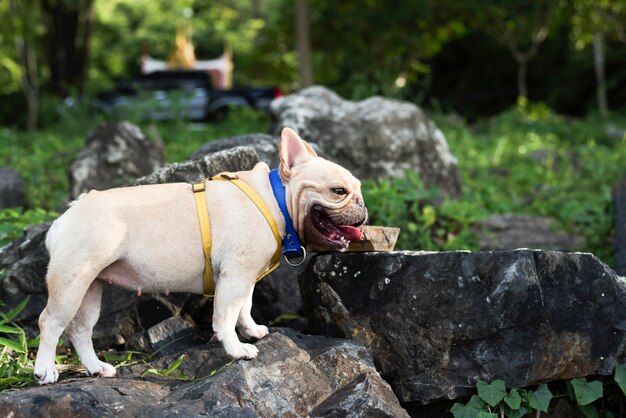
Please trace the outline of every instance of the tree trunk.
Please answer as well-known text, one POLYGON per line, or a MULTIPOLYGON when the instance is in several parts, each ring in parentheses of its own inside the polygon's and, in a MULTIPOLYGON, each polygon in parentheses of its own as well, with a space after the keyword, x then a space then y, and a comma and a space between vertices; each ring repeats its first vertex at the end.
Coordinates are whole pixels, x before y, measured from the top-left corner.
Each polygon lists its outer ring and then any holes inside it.
POLYGON ((39 98, 38 86, 37 63, 33 43, 28 40, 23 40, 21 47, 18 46, 20 58, 22 66, 21 87, 27 103, 27 123, 26 127, 27 131, 32 131, 36 129, 38 124, 39 98))
POLYGON ((594 65, 596 78, 598 106, 600 114, 604 117, 608 116, 608 110, 607 91, 605 77, 604 41, 603 33, 595 33, 593 40, 593 45, 594 65))
POLYGON ((527 79, 526 81, 527 73, 527 67, 528 61, 524 59, 520 60, 517 60, 518 65, 517 78, 518 96, 528 100, 527 79))
POLYGON ((313 84, 313 69, 312 67, 309 22, 309 0, 296 0, 296 23, 295 27, 296 33, 297 47, 299 58, 300 82, 301 88, 307 87, 313 84))
POLYGON ((31 38, 32 32, 30 26, 30 16, 25 18, 25 13, 17 8, 14 0, 9 0, 9 9, 11 14, 22 20, 22 33, 16 34, 15 41, 16 56, 20 67, 20 83, 22 92, 26 101, 27 109, 27 122, 26 127, 27 131, 32 131, 36 129, 38 122, 39 100, 39 91, 38 72, 37 61, 34 46, 31 38))
POLYGON ((75 88, 81 95, 86 79, 90 40, 93 21, 93 0, 76 0, 71 2, 64 0, 41 0, 43 19, 46 27, 45 46, 47 61, 50 71, 52 89, 58 96, 65 97, 75 88))

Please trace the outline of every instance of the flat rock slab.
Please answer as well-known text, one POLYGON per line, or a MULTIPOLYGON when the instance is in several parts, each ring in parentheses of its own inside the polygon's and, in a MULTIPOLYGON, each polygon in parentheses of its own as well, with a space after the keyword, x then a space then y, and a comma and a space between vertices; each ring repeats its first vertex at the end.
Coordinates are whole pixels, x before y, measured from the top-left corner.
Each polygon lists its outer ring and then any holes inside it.
POLYGON ((312 259, 302 281, 302 294, 314 331, 333 336, 350 338, 362 342, 371 348, 379 372, 390 384, 402 402, 427 403, 442 399, 454 399, 467 394, 478 380, 503 379, 509 387, 522 387, 544 382, 594 374, 609 374, 623 354, 626 324, 626 283, 591 254, 518 250, 499 252, 440 252, 351 253, 320 255, 312 259))
POLYGON ((256 344, 261 352, 256 360, 249 361, 239 360, 231 363, 219 345, 215 344, 194 347, 152 363, 153 368, 164 370, 184 353, 184 360, 172 374, 194 379, 188 381, 151 375, 144 379, 139 376, 148 367, 141 363, 119 368, 117 378, 63 378, 57 384, 14 391, 0 395, 0 416, 27 417, 148 417, 181 416, 260 417, 336 416, 329 411, 342 411, 351 405, 358 410, 372 413, 378 417, 408 417, 388 385, 377 373, 368 350, 362 344, 346 340, 304 335, 288 329, 278 329, 256 344))

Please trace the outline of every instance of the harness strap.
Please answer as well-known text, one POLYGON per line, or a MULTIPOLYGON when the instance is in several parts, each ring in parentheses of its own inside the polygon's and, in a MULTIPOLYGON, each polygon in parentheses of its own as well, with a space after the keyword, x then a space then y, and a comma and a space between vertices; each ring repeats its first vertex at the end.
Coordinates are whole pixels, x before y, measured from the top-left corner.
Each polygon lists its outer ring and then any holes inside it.
POLYGON ((211 232, 207 206, 205 196, 206 180, 193 184, 192 189, 194 194, 200 227, 204 253, 205 257, 205 267, 203 275, 204 285, 204 294, 213 295, 214 293, 214 285, 211 264, 211 232))
MULTIPOLYGON (((277 248, 270 261, 270 264, 265 272, 260 275, 255 281, 255 284, 279 266, 280 262, 280 252, 282 245, 282 238, 280 234, 278 226, 267 205, 258 193, 236 175, 231 173, 222 173, 208 180, 222 180, 229 181, 238 187, 256 206, 262 214, 270 227, 277 242, 277 248)), ((211 260, 211 242, 210 225, 206 203, 205 193, 206 179, 192 185, 192 189, 194 193, 199 220, 205 258, 204 283, 204 294, 209 295, 214 295, 214 285, 211 260)))

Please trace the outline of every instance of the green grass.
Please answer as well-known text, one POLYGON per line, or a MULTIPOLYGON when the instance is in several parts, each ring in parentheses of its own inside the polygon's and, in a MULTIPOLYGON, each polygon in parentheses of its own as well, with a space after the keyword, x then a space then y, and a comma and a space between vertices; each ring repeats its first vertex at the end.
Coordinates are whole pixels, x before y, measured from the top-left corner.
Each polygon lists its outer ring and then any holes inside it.
MULTIPOLYGON (((48 128, 29 133, 7 128, 0 128, 0 167, 9 167, 18 170, 25 180, 28 208, 39 208, 49 211, 58 210, 64 203, 69 189, 68 168, 84 145, 87 135, 100 123, 104 121, 101 116, 92 116, 82 107, 67 110, 48 128)), ((136 122, 147 136, 152 139, 160 138, 165 143, 165 156, 167 163, 185 160, 204 143, 214 140, 247 133, 268 132, 270 125, 269 116, 249 109, 233 109, 223 121, 210 124, 190 124, 185 122, 153 123, 136 122)))
POLYGON ((434 115, 435 120, 444 133, 452 151, 458 157, 464 193, 463 198, 457 201, 445 201, 440 207, 430 204, 437 192, 425 190, 419 179, 409 173, 402 178, 378 182, 369 181, 364 183, 364 192, 373 223, 403 227, 397 248, 431 250, 476 249, 478 244, 468 228, 472 223, 493 214, 506 213, 547 216, 555 218, 561 230, 585 236, 586 246, 579 250, 592 252, 605 262, 613 264, 614 221, 611 200, 611 188, 626 172, 626 138, 610 138, 605 132, 608 123, 626 129, 626 114, 613 115, 607 122, 596 116, 579 119, 569 119, 555 114, 541 104, 521 104, 495 117, 470 126, 461 120, 442 115, 434 115))

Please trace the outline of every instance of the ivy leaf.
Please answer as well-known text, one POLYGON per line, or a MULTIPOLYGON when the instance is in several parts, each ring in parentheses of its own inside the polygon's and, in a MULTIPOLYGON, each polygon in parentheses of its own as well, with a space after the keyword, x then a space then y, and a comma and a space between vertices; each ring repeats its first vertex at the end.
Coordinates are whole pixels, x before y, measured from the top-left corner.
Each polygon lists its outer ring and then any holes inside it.
POLYGON ((477 418, 477 416, 480 411, 477 409, 468 405, 463 405, 459 403, 455 403, 452 407, 450 411, 453 414, 454 418, 477 418))
POLYGON ((517 389, 513 389, 509 392, 511 393, 506 394, 504 398, 504 402, 513 410, 516 410, 520 408, 522 399, 517 389))
POLYGON ((513 410, 508 405, 504 407, 505 416, 509 418, 521 418, 528 414, 529 410, 522 406, 518 409, 513 410))
POLYGON ((546 384, 541 384, 534 393, 531 391, 529 395, 531 408, 542 411, 547 413, 550 402, 553 396, 546 384))
POLYGON ((599 414, 597 408, 593 405, 583 405, 585 406, 580 406, 580 410, 582 411, 586 418, 598 418, 599 414))
POLYGON ((485 402, 476 395, 472 395, 472 396, 467 404, 467 406, 472 407, 478 410, 485 409, 486 404, 485 403, 485 402))
POLYGON ((596 380, 591 382, 587 382, 586 378, 576 378, 571 380, 571 383, 574 390, 576 399, 579 406, 583 406, 588 405, 595 401, 603 396, 603 387, 601 382, 596 380))
POLYGON ((485 411, 481 411, 477 414, 476 418, 498 418, 498 415, 495 413, 493 413, 485 411))
POLYGON ((506 392, 505 384, 503 380, 496 379, 490 384, 483 381, 479 381, 476 386, 478 391, 478 396, 488 404, 494 408, 505 396, 506 392))
POLYGON ((621 364, 617 364, 615 368, 615 374, 614 379, 622 391, 623 394, 626 395, 626 366, 625 366, 621 364))

